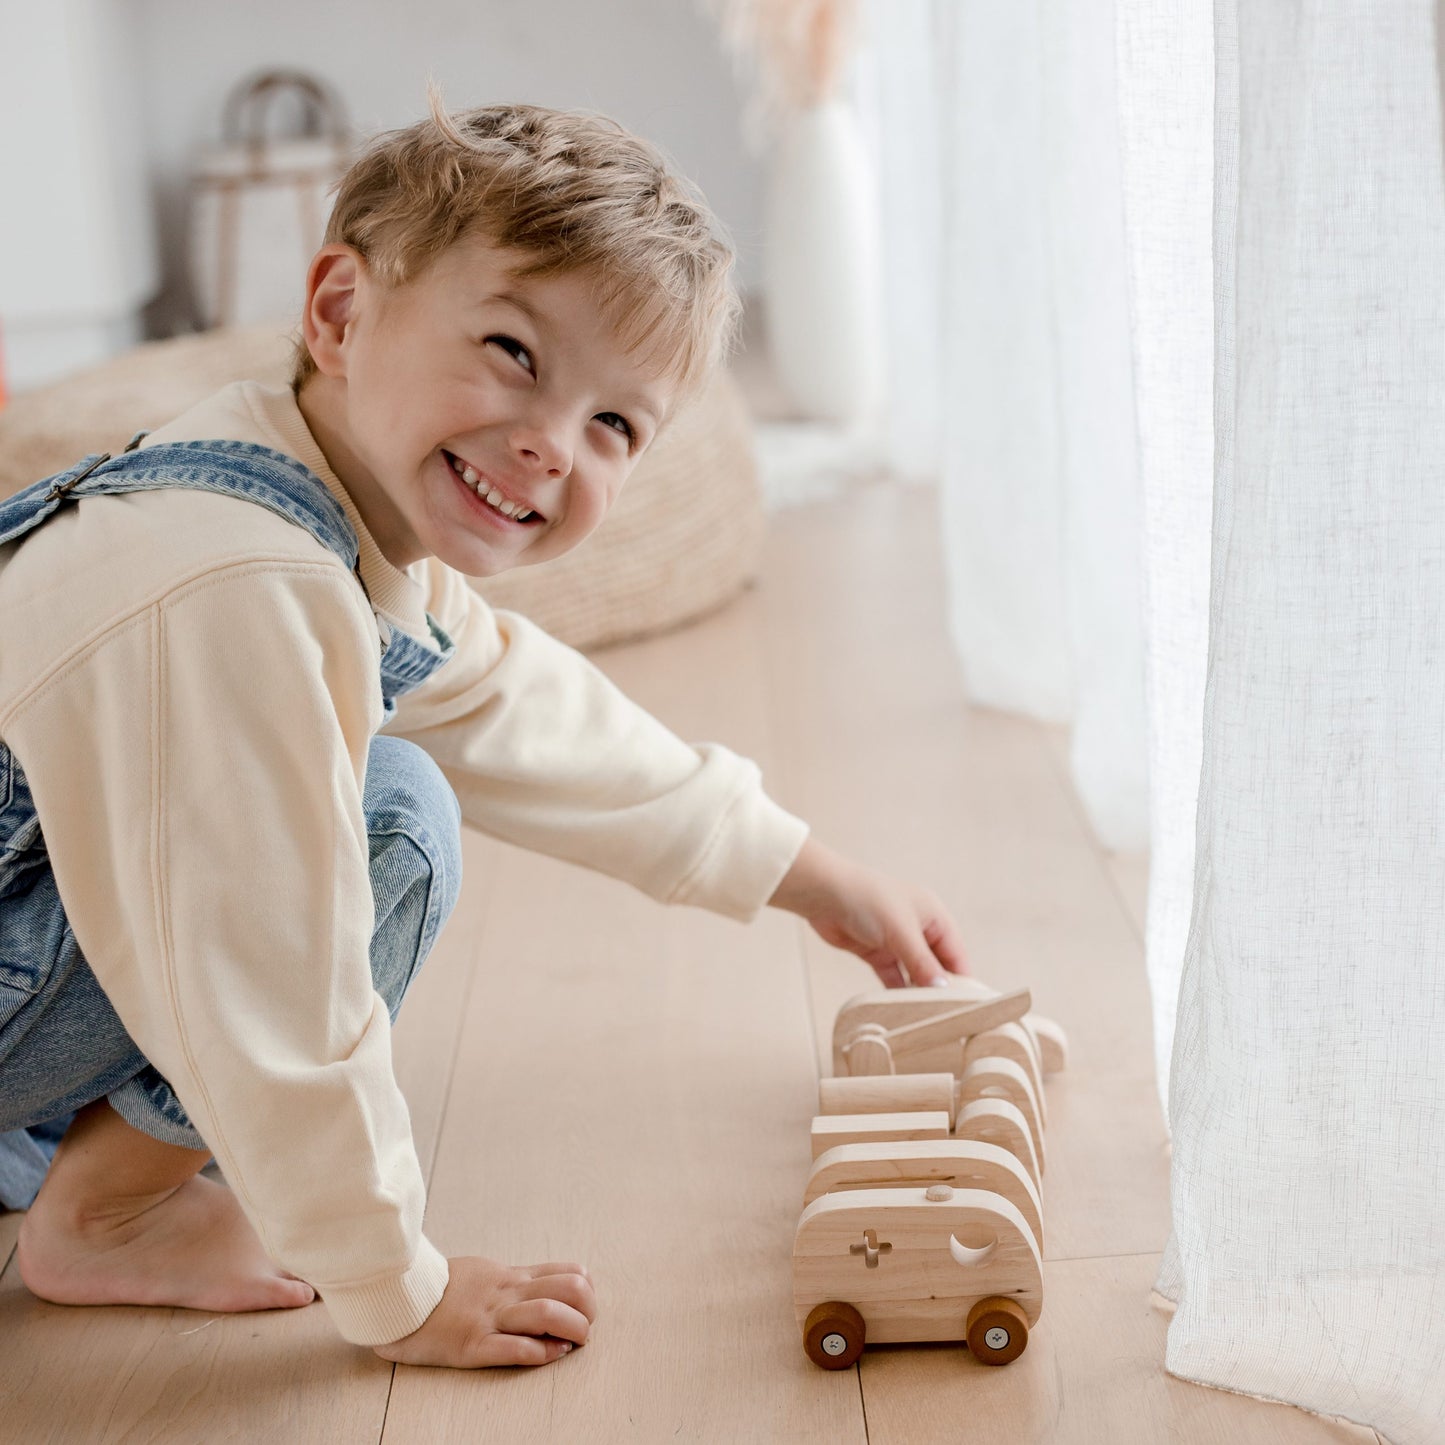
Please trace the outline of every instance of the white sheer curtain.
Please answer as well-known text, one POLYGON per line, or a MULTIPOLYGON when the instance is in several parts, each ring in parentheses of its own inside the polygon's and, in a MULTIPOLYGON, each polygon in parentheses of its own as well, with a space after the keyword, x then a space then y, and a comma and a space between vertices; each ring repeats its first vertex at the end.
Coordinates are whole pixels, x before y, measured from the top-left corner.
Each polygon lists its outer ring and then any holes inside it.
POLYGON ((873 0, 861 91, 880 139, 890 363, 887 453, 905 473, 941 476, 951 600, 950 623, 972 695, 978 702, 1071 724, 1073 777, 1096 831, 1111 848, 1143 847, 1147 839, 1138 487, 1110 26, 1099 24, 1097 8, 978 5, 936 0, 873 0))
MULTIPOLYGON (((1168 1367, 1188 1377, 1361 1420, 1397 1443, 1445 1440, 1445 851, 1445 584, 1445 173, 1435 11, 1422 0, 1366 8, 1335 0, 1254 5, 1220 0, 1214 17, 1214 547, 1193 921, 1183 971, 1171 1091, 1175 1247, 1164 1285, 1180 1302, 1169 1336, 1168 1367)), ((1163 34, 1155 60, 1177 53, 1178 35, 1163 34)))
POLYGON ((1427 0, 1361 8, 1342 1, 1124 0, 1081 7, 955 5, 951 0, 896 0, 874 11, 874 109, 891 197, 884 241, 900 324, 892 336, 894 385, 937 407, 956 638, 976 697, 1075 722, 1075 780, 1104 838, 1143 794, 1124 763, 1143 754, 1133 659, 1147 652, 1152 867, 1148 948, 1160 1063, 1174 1138, 1173 1233, 1160 1286, 1177 1301, 1166 1366, 1183 1377, 1361 1421, 1397 1445, 1436 1445, 1445 1438, 1445 417, 1445 188, 1437 17, 1427 0), (901 368, 920 287, 938 302, 939 387, 901 368), (906 207, 907 188, 935 184, 947 198, 935 270, 906 207), (900 121, 931 98, 942 147, 928 170, 900 121), (1128 601, 1137 579, 1147 599, 1142 628, 1128 601))

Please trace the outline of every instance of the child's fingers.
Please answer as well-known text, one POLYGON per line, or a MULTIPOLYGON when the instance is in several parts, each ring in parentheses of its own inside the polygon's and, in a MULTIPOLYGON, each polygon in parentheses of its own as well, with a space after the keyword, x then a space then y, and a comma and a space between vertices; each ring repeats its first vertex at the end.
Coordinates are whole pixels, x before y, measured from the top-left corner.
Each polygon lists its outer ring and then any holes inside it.
POLYGON ((924 936, 934 955, 946 970, 955 974, 967 975, 969 971, 964 948, 960 937, 950 917, 941 911, 924 927, 924 936))
POLYGON ((907 987, 911 981, 894 953, 886 949, 881 949, 859 954, 872 967, 885 987, 890 988, 907 987))
POLYGON ((548 1364, 568 1353, 573 1347, 572 1342, 531 1336, 494 1332, 484 1337, 476 1351, 475 1357, 467 1361, 462 1368, 479 1368, 513 1366, 533 1367, 548 1364))
POLYGON ((559 1300, 575 1308, 590 1321, 596 1318, 597 1306, 595 1291, 589 1279, 577 1273, 554 1273, 535 1277, 520 1288, 524 1300, 551 1299, 559 1300))
POLYGON ((547 1262, 523 1267, 523 1272, 533 1278, 557 1274, 576 1274, 590 1280, 590 1272, 584 1265, 574 1262, 547 1262))
POLYGON ((517 1301, 502 1308, 496 1315, 497 1324, 509 1333, 539 1336, 546 1335, 580 1344, 586 1343, 591 1323, 581 1311, 558 1299, 544 1298, 540 1299, 517 1301))
POLYGON ((899 930, 894 943, 894 951, 908 982, 915 986, 928 986, 943 980, 944 976, 940 961, 935 955, 929 942, 911 918, 907 925, 899 930))

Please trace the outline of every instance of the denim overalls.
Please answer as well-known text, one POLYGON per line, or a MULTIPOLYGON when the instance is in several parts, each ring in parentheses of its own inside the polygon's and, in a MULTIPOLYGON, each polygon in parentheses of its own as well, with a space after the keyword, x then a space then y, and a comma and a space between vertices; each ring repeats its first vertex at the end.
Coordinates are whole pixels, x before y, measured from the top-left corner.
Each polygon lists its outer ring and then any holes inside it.
MULTIPOLYGON (((76 944, 55 886, 40 822, 19 762, 0 739, 0 1207, 28 1208, 73 1111, 103 1096, 129 1124, 164 1142, 206 1149, 168 1084, 129 1038, 76 944)), ((373 982, 395 1022, 401 999, 454 904, 460 881, 459 811, 455 796, 429 756, 399 738, 375 736, 371 741, 363 793, 375 914, 371 951, 373 982)), ((358 539, 344 511, 320 479, 296 459, 254 443, 198 440, 136 449, 143 432, 118 457, 95 456, 0 503, 0 545, 15 541, 42 525, 61 506, 91 496, 179 487, 229 494, 266 507, 305 529, 357 573, 358 539)), ((453 643, 429 616, 438 652, 378 619, 383 640, 378 674, 386 719, 396 712, 396 698, 416 688, 452 656, 453 643)))

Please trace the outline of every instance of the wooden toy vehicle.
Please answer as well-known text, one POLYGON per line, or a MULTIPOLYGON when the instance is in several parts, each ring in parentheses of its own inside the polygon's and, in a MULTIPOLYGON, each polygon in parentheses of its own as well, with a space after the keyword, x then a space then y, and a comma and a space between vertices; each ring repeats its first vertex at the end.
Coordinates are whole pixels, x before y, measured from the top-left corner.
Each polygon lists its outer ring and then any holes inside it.
POLYGON ((846 1368, 856 1361, 865 1344, 966 1339, 973 1354, 990 1364, 1006 1364, 1021 1354, 1042 1310, 1042 1265, 1037 1244, 1024 1217, 1001 1195, 938 1183, 925 1188, 867 1189, 822 1195, 807 1206, 800 1221, 794 1253, 794 1294, 808 1358, 826 1369, 846 1368))
POLYGON ((813 1123, 813 1160, 794 1246, 794 1304, 808 1357, 823 1368, 844 1369, 855 1362, 866 1343, 963 1340, 984 1364, 1006 1364, 1021 1355, 1042 1308, 1043 1077, 1064 1066, 1067 1044, 1058 1025, 1031 1013, 1027 989, 1003 995, 972 979, 957 979, 950 989, 904 989, 855 997, 839 1011, 833 1038, 836 1077, 820 1082, 820 1113, 813 1123))

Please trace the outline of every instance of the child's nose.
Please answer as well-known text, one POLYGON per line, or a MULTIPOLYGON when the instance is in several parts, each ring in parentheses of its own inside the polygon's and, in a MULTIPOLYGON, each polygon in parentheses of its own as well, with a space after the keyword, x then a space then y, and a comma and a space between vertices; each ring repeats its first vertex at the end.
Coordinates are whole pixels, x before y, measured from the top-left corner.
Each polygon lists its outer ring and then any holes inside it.
POLYGON ((560 424, 541 424, 517 428, 511 438, 512 449, 530 469, 541 471, 550 476, 565 476, 570 472, 572 464, 572 449, 560 424))

